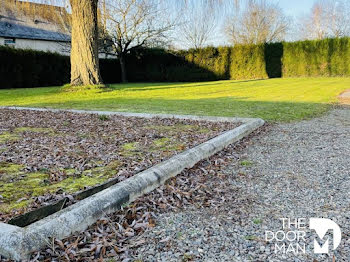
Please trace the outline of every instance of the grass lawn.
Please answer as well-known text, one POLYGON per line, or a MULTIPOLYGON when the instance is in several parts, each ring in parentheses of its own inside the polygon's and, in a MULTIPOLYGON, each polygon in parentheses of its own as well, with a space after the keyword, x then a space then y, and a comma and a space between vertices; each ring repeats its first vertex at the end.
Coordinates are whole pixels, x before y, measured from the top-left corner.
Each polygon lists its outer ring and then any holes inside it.
POLYGON ((223 116, 258 117, 271 121, 292 121, 310 118, 321 114, 327 111, 333 103, 337 102, 337 95, 350 87, 350 78, 287 78, 285 79, 251 80, 245 81, 223 81, 188 83, 140 83, 118 84, 112 85, 112 91, 104 92, 97 90, 90 90, 71 92, 61 92, 59 87, 53 87, 24 89, 0 90, 0 106, 22 106, 78 109, 140 112, 185 114, 223 116))

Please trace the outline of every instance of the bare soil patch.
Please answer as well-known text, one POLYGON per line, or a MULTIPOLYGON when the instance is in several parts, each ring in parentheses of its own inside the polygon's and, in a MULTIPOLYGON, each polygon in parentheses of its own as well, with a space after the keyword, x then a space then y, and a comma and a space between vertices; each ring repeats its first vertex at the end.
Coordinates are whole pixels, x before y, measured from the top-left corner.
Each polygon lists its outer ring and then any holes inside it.
POLYGON ((2 109, 0 113, 0 221, 6 221, 10 218, 68 196, 74 202, 74 194, 79 191, 104 182, 116 177, 121 181, 162 161, 182 151, 204 142, 226 131, 238 127, 238 123, 220 123, 171 119, 149 119, 115 116, 101 116, 90 114, 78 114, 66 112, 55 113, 12 110, 2 109))

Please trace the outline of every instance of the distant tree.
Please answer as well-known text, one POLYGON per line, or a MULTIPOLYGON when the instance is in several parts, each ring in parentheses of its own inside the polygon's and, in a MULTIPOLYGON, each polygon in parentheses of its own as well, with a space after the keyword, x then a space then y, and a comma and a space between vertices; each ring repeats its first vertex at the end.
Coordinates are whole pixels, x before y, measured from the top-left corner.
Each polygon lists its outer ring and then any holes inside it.
POLYGON ((178 34, 178 38, 184 43, 186 47, 193 48, 201 48, 207 45, 209 41, 213 38, 214 31, 217 25, 218 20, 217 13, 210 2, 200 3, 197 1, 193 6, 193 3, 188 5, 184 11, 184 16, 182 17, 184 21, 180 24, 178 34))
POLYGON ((174 21, 168 19, 166 10, 162 9, 162 6, 159 1, 155 0, 107 0, 105 3, 107 6, 102 14, 103 19, 101 20, 105 21, 104 29, 105 33, 102 41, 104 50, 113 55, 117 55, 120 61, 122 82, 127 82, 126 61, 126 55, 134 49, 147 46, 153 46, 166 39, 166 33, 174 27, 174 21))
POLYGON ((350 35, 350 2, 347 0, 340 0, 336 1, 332 0, 317 0, 314 4, 309 14, 301 17, 299 25, 299 33, 301 39, 323 39, 329 37, 342 37, 350 35))
POLYGON ((278 5, 265 0, 248 0, 242 9, 234 9, 233 13, 229 15, 225 24, 224 29, 228 38, 232 44, 254 44, 274 42, 283 40, 289 28, 290 19, 286 16, 278 5))
MULTIPOLYGON (((199 48, 213 44, 216 43, 224 44, 224 39, 221 35, 220 25, 223 19, 230 10, 237 8, 242 0, 174 0, 176 9, 171 11, 173 13, 177 13, 176 19, 177 23, 174 32, 171 36, 173 41, 174 46, 181 49, 186 48, 199 48)), ((169 2, 173 0, 165 0, 169 2)))

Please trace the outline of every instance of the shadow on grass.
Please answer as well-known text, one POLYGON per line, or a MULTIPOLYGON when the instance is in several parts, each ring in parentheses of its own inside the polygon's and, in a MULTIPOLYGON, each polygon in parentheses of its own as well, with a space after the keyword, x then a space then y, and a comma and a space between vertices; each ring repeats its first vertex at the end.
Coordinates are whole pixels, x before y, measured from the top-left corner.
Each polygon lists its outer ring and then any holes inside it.
POLYGON ((252 80, 247 80, 235 81, 233 80, 229 82, 225 81, 219 82, 221 81, 205 82, 191 82, 157 83, 140 83, 118 84, 110 84, 111 89, 112 87, 115 91, 117 90, 122 91, 120 90, 135 91, 147 91, 162 90, 186 88, 197 87, 219 86, 220 85, 229 85, 227 84, 234 85, 249 82, 256 82, 264 80, 269 80, 267 79, 254 79, 252 80))
POLYGON ((173 100, 169 99, 141 99, 119 98, 117 99, 109 98, 85 100, 72 100, 60 103, 29 103, 25 106, 73 109, 79 109, 109 111, 144 112, 155 113, 190 114, 195 115, 221 116, 234 117, 257 117, 269 121, 287 122, 308 119, 321 115, 327 111, 331 106, 330 104, 295 102, 252 101, 244 101, 234 97, 221 97, 223 98, 203 99, 173 100))

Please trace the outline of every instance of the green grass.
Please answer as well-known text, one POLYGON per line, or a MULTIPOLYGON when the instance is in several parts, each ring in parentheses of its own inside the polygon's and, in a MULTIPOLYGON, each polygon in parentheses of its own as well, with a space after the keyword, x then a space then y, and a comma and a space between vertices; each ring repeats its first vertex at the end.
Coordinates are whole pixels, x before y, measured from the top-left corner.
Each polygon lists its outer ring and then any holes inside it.
POLYGON ((240 165, 243 166, 244 166, 248 167, 253 165, 253 162, 248 160, 242 160, 244 161, 240 161, 240 165))
POLYGON ((318 116, 324 113, 330 108, 331 104, 337 101, 337 95, 350 87, 350 78, 285 78, 279 79, 240 81, 223 81, 188 83, 140 83, 118 84, 111 85, 111 91, 96 89, 62 92, 60 87, 0 90, 0 106, 22 106, 97 110, 187 114, 221 116, 258 117, 271 121, 294 121, 318 116))

